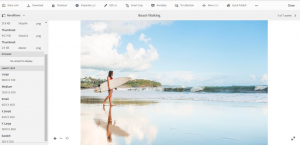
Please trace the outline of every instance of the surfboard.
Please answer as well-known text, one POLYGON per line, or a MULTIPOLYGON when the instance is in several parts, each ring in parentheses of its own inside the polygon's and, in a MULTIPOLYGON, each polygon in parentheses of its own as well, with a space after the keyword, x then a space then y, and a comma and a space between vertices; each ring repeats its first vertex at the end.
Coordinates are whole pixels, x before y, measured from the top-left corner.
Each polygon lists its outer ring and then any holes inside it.
MULTIPOLYGON (((110 80, 110 88, 112 89, 122 85, 127 82, 132 78, 129 77, 121 77, 117 78, 113 78, 113 80, 110 80)), ((108 86, 107 82, 103 82, 105 83, 100 84, 100 86, 95 88, 94 92, 96 93, 100 93, 103 92, 108 91, 108 86)))

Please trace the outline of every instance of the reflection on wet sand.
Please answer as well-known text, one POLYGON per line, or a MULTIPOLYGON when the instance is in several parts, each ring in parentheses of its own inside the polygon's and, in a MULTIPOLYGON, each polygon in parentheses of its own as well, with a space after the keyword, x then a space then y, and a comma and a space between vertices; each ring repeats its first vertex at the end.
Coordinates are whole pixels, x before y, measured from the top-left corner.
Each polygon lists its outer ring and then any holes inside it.
POLYGON ((267 144, 267 103, 242 103, 220 102, 189 101, 175 100, 156 100, 152 101, 144 100, 120 99, 115 101, 116 106, 111 107, 107 106, 102 106, 102 101, 97 100, 92 103, 83 99, 81 106, 81 145, 114 145, 161 144, 168 144, 177 145, 188 144, 233 145, 240 145, 267 144))
POLYGON ((135 144, 136 141, 151 144, 155 139, 158 132, 158 128, 151 123, 150 119, 143 112, 143 116, 139 111, 142 108, 146 105, 154 106, 150 104, 158 104, 157 101, 142 100, 120 99, 116 99, 112 101, 116 106, 111 107, 109 106, 102 106, 103 99, 87 99, 85 98, 81 100, 81 145, 106 145, 125 144, 129 145, 131 144, 135 144))
MULTIPOLYGON (((98 119, 94 119, 94 120, 97 125, 98 126, 103 127, 101 128, 106 129, 107 140, 108 142, 112 142, 112 138, 111 135, 113 134, 119 136, 126 137, 130 135, 125 131, 120 128, 121 127, 116 126, 116 122, 115 120, 113 125, 112 122, 112 116, 111 114, 112 106, 109 107, 109 112, 107 124, 104 120, 98 119)), ((103 105, 103 109, 105 112, 105 108, 103 105)))

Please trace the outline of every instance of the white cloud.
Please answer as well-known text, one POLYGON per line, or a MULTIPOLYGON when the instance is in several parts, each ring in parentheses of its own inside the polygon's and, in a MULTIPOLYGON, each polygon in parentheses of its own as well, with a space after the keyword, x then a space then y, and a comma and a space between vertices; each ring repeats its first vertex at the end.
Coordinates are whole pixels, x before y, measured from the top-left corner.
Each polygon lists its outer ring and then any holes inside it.
POLYGON ((105 79, 108 75, 108 71, 102 71, 101 69, 101 71, 94 69, 81 69, 81 78, 90 77, 98 79, 100 78, 101 79, 105 79))
MULTIPOLYGON (((155 21, 102 21, 98 22, 95 22, 87 26, 93 30, 93 34, 88 36, 81 36, 81 67, 87 69, 113 70, 130 71, 143 71, 151 68, 151 63, 159 58, 159 55, 154 47, 149 44, 149 49, 141 48, 135 49, 132 43, 128 43, 126 48, 126 52, 122 53, 118 53, 117 49, 120 45, 121 41, 121 34, 132 34, 139 30, 149 27, 154 24, 168 24, 163 22, 155 21)), ((149 38, 142 37, 148 42, 149 38)))
POLYGON ((106 79, 107 75, 108 77, 108 72, 106 71, 99 71, 99 72, 91 76, 91 77, 95 78, 99 79, 97 78, 106 79))
POLYGON ((146 35, 142 33, 139 38, 140 41, 143 41, 147 43, 150 39, 151 41, 151 38, 146 38, 145 39, 146 35))
POLYGON ((99 22, 95 22, 89 25, 90 28, 95 31, 102 32, 110 32, 117 33, 121 35, 126 34, 130 35, 133 34, 138 31, 149 27, 152 25, 157 24, 168 25, 172 23, 172 21, 101 21, 99 22))
POLYGON ((88 77, 89 77, 89 73, 95 70, 93 69, 81 69, 81 78, 88 77))
POLYGON ((251 80, 250 78, 250 80, 255 81, 256 80, 256 76, 254 75, 250 75, 251 80))
POLYGON ((137 76, 137 74, 130 74, 127 76, 133 79, 139 79, 137 76))
POLYGON ((128 43, 126 49, 127 51, 123 54, 118 53, 116 48, 120 42, 121 36, 115 33, 103 34, 98 34, 90 36, 83 36, 81 39, 81 67, 84 68, 90 68, 108 70, 114 70, 116 69, 126 71, 143 71, 149 69, 151 66, 151 62, 158 59, 159 55, 156 50, 152 45, 149 45, 149 49, 140 48, 135 50, 131 43, 128 43))
POLYGON ((266 74, 265 73, 261 79, 262 82, 264 83, 268 83, 268 75, 266 74))
POLYGON ((90 28, 94 31, 98 31, 101 32, 105 30, 106 28, 107 30, 107 24, 103 22, 95 22, 97 23, 93 23, 88 26, 90 28))

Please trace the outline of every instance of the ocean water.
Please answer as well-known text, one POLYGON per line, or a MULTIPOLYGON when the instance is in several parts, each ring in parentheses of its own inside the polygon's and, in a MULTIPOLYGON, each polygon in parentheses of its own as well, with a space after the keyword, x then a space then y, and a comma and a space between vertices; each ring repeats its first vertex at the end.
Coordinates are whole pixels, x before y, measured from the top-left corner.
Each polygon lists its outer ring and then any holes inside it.
MULTIPOLYGON (((154 99, 175 100, 189 100, 210 101, 235 102, 256 102, 267 103, 268 101, 268 93, 215 93, 197 92, 193 92, 189 91, 185 92, 167 92, 159 90, 148 88, 145 89, 135 90, 122 89, 114 90, 113 94, 113 98, 124 99, 154 99)), ((89 89, 85 90, 81 90, 81 94, 82 98, 105 98, 108 94, 107 92, 99 93, 94 93, 93 89, 89 89)))
POLYGON ((114 90, 113 95, 113 101, 114 107, 102 106, 102 102, 108 93, 95 93, 91 90, 81 90, 81 145, 165 145, 169 144, 176 145, 197 145, 201 144, 210 145, 268 145, 268 112, 267 93, 219 93, 175 92, 167 92, 150 89, 129 91, 125 89, 114 90))

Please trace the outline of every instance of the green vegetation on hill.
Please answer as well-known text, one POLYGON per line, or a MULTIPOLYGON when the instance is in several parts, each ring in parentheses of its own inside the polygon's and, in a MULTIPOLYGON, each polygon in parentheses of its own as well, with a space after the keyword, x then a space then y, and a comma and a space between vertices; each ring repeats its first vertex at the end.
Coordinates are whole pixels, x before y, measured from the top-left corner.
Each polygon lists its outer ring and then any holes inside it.
POLYGON ((97 79, 90 77, 84 77, 86 78, 81 78, 81 88, 91 88, 99 86, 100 84, 105 82, 108 80, 104 79, 97 79))
MULTIPOLYGON (((141 79, 137 79, 135 80, 131 80, 124 84, 123 86, 128 87, 157 87, 161 86, 161 83, 154 81, 147 80, 141 79)), ((96 87, 103 83, 107 81, 106 79, 97 79, 90 77, 84 77, 86 78, 81 78, 81 88, 91 88, 96 87)))
POLYGON ((161 83, 154 81, 147 80, 141 79, 134 79, 136 80, 131 80, 124 84, 123 86, 130 87, 157 87, 161 86, 161 83))

